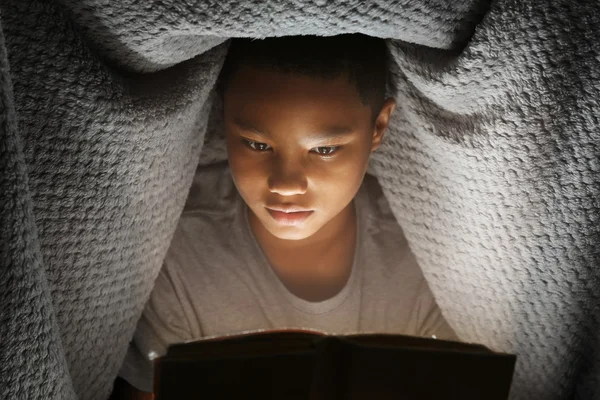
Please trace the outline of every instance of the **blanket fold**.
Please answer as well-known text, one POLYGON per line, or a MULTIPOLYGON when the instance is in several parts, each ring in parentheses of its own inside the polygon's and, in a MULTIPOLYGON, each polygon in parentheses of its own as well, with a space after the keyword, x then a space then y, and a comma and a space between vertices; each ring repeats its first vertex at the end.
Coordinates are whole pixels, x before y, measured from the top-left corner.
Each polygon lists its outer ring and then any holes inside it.
POLYGON ((89 0, 59 0, 88 42, 103 55, 122 67, 139 72, 148 72, 163 69, 196 56, 217 45, 230 37, 257 37, 303 35, 307 34, 325 36, 356 32, 378 37, 388 37, 440 49, 452 49, 466 43, 489 5, 490 0, 461 0, 450 2, 444 0, 414 1, 404 0, 391 5, 384 1, 329 1, 323 0, 291 2, 278 0, 245 2, 229 1, 173 1, 167 2, 155 0, 145 2, 143 8, 136 0, 126 0, 107 5, 103 1, 89 0))
POLYGON ((538 0, 458 1, 425 0, 375 1, 197 1, 1 0, 0 11, 0 399, 106 399, 170 241, 198 164, 222 160, 224 153, 218 105, 213 89, 231 38, 358 32, 385 38, 392 56, 390 93, 399 104, 381 148, 374 155, 369 170, 376 175, 448 321, 463 340, 482 343, 494 349, 519 354, 511 399, 595 399, 600 397, 600 210, 600 43, 596 40, 600 17, 600 3, 538 0))

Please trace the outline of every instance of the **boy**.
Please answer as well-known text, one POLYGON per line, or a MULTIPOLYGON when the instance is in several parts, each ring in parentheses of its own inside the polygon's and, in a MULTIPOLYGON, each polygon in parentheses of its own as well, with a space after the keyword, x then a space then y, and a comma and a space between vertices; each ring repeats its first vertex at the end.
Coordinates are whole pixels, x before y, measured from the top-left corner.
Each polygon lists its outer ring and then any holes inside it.
POLYGON ((443 318, 400 229, 374 177, 365 176, 370 154, 380 145, 396 102, 385 96, 388 68, 385 41, 360 35, 344 35, 333 37, 296 37, 261 40, 237 40, 232 43, 220 79, 228 162, 199 169, 161 272, 134 337, 134 344, 120 374, 139 390, 152 392, 151 359, 164 353, 169 343, 259 329, 306 328, 332 333, 384 332, 455 339, 454 333, 443 318))

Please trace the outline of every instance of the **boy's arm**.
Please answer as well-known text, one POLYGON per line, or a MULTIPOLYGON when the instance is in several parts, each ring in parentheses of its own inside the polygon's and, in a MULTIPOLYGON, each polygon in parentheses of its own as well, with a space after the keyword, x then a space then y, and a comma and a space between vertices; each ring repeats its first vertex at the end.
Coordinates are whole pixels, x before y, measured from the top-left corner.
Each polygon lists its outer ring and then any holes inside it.
POLYGON ((129 382, 132 386, 145 392, 152 392, 153 386, 153 368, 152 361, 157 357, 165 355, 168 345, 192 339, 188 321, 184 314, 182 306, 172 281, 167 267, 164 265, 156 280, 155 285, 136 328, 134 338, 120 372, 120 376, 129 382))
POLYGON ((114 387, 113 391, 109 400, 154 400, 154 393, 144 392, 139 390, 134 387, 122 378, 117 378, 114 387))
POLYGON ((154 394, 140 391, 132 387, 131 391, 131 395, 130 399, 133 400, 153 400, 154 398, 154 394))
POLYGON ((420 290, 419 299, 419 335, 423 337, 433 337, 444 340, 460 341, 457 335, 447 322, 442 313, 425 279, 423 279, 420 290))

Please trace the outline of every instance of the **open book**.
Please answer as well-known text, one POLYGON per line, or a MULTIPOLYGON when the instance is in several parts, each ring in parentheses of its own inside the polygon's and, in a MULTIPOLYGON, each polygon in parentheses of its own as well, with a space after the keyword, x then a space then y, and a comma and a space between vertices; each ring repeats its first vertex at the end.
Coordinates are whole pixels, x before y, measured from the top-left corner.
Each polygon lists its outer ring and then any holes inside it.
POLYGON ((505 400, 508 396, 516 359, 514 355, 495 353, 483 346, 433 339, 387 334, 366 334, 342 336, 328 336, 315 331, 293 330, 256 332, 171 345, 165 356, 155 360, 155 400, 220 399, 295 399, 301 400, 372 399, 410 399, 505 400))

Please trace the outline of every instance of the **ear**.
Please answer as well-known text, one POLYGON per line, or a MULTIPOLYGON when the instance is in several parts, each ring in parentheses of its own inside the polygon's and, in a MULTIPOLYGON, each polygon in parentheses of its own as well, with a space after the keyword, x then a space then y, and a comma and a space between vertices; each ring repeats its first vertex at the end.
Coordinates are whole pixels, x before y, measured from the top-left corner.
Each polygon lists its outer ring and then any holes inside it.
POLYGON ((389 98, 385 100, 385 101, 375 121, 373 134, 373 138, 371 151, 376 150, 380 145, 382 141, 384 134, 388 127, 391 115, 395 108, 396 104, 395 100, 393 98, 389 98))

